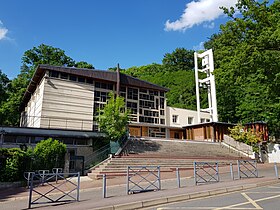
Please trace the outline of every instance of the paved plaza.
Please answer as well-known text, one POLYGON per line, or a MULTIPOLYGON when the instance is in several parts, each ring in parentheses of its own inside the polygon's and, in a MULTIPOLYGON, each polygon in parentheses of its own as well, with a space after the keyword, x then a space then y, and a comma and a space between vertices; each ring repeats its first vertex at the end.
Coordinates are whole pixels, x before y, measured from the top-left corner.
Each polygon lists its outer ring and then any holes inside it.
MULTIPOLYGON (((42 209, 53 209, 62 210, 87 209, 143 209, 164 204, 195 199, 203 197, 205 198, 211 196, 222 195, 228 193, 238 192, 242 190, 255 189, 253 188, 267 186, 279 183, 279 179, 276 178, 273 164, 258 164, 259 177, 255 178, 237 179, 237 169, 235 164, 234 169, 234 173, 235 177, 233 181, 232 179, 229 166, 221 167, 219 168, 220 176, 220 181, 216 183, 205 184, 201 184, 197 186, 194 183, 193 174, 192 170, 180 171, 181 181, 181 186, 179 189, 178 186, 176 176, 176 172, 161 173, 161 190, 127 195, 126 177, 122 177, 112 178, 108 177, 107 182, 107 187, 106 198, 103 198, 102 189, 102 180, 92 180, 87 177, 81 177, 80 194, 80 202, 65 202, 46 204, 48 203, 32 205, 31 208, 42 209)), ((4 191, 0 191, 0 200, 1 204, 0 209, 13 210, 28 209, 28 202, 29 190, 25 188, 16 188, 14 189, 9 189, 4 191)), ((57 192, 50 194, 51 198, 61 194, 57 192)), ((48 190, 48 186, 43 186, 41 187, 46 193, 48 190)), ((31 199, 35 199, 37 195, 33 192, 34 197, 31 199)), ((65 188, 72 186, 68 185, 62 190, 68 190, 65 188)), ((251 194, 244 193, 251 198, 251 194)), ((268 188, 268 191, 271 190, 275 190, 271 188, 268 188)), ((242 197, 246 200, 246 195, 242 197)), ((167 207, 158 207, 161 208, 171 208, 167 207)))

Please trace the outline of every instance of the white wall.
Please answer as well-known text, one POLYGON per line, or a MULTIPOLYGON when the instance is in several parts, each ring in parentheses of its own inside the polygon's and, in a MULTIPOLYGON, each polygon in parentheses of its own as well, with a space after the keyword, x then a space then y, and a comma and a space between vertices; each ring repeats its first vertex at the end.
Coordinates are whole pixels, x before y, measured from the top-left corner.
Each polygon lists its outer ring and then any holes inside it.
MULTIPOLYGON (((180 127, 188 125, 188 118, 191 117, 193 118, 192 124, 197 124, 201 122, 198 122, 197 113, 196 111, 192 110, 177 108, 167 106, 166 109, 166 125, 169 126, 176 127, 180 127), (178 115, 178 118, 177 123, 173 123, 172 116, 174 115, 178 115)), ((208 119, 210 119, 210 114, 208 113, 203 113, 202 111, 201 116, 201 118, 208 119)))
POLYGON ((25 116, 26 120, 21 120, 25 122, 27 122, 21 125, 21 126, 34 127, 40 127, 41 117, 42 106, 44 89, 44 81, 45 79, 43 78, 40 84, 39 84, 34 92, 31 97, 26 107, 25 108, 25 116))
POLYGON ((268 145, 268 157, 269 163, 275 163, 273 162, 280 163, 280 144, 270 143, 268 145))
POLYGON ((44 95, 42 109, 42 122, 41 127, 61 128, 63 129, 92 130, 93 110, 93 85, 87 84, 64 80, 53 78, 49 78, 45 80, 44 95))

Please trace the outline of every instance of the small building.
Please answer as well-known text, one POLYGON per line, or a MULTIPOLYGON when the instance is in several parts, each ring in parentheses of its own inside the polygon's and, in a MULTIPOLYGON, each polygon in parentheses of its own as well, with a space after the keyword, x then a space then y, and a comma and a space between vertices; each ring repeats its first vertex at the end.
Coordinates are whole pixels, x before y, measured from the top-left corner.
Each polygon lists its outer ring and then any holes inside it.
POLYGON ((189 140, 193 140, 206 141, 204 140, 215 142, 220 142, 224 140, 224 135, 228 135, 229 133, 229 129, 227 128, 231 128, 236 125, 233 124, 220 122, 207 122, 205 123, 201 123, 193 125, 184 126, 184 127, 186 134, 186 139, 189 140))

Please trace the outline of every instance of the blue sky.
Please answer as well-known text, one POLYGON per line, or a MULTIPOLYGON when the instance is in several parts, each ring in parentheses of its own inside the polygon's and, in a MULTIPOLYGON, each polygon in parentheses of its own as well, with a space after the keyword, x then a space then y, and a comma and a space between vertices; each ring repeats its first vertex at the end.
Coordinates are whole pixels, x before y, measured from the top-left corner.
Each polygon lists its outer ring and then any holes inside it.
POLYGON ((20 71, 21 59, 24 52, 43 43, 64 50, 66 54, 76 61, 86 61, 93 64, 96 69, 105 70, 120 63, 121 68, 126 68, 154 63, 160 63, 165 53, 171 53, 175 48, 182 47, 189 49, 196 49, 214 33, 219 32, 219 25, 226 22, 227 18, 219 11, 218 7, 224 5, 233 5, 237 0, 200 0, 196 1, 184 0, 92 0, 71 1, 61 0, 8 0, 10 1, 0 0, 0 69, 10 78, 14 78, 20 71))

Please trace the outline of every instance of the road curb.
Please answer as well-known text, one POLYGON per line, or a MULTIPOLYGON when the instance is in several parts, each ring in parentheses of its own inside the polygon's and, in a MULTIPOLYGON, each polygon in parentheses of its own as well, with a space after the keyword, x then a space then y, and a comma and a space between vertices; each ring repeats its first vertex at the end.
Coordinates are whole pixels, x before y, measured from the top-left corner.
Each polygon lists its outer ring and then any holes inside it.
POLYGON ((232 187, 218 188, 213 190, 207 191, 196 192, 194 193, 183 194, 161 198, 157 198, 152 200, 148 200, 138 201, 131 203, 127 203, 110 206, 102 207, 98 208, 94 208, 94 210, 123 210, 136 209, 150 207, 157 205, 165 204, 180 201, 188 200, 216 195, 232 192, 236 192, 248 189, 260 187, 275 184, 280 183, 279 179, 275 180, 272 180, 264 182, 252 184, 248 184, 232 187))

